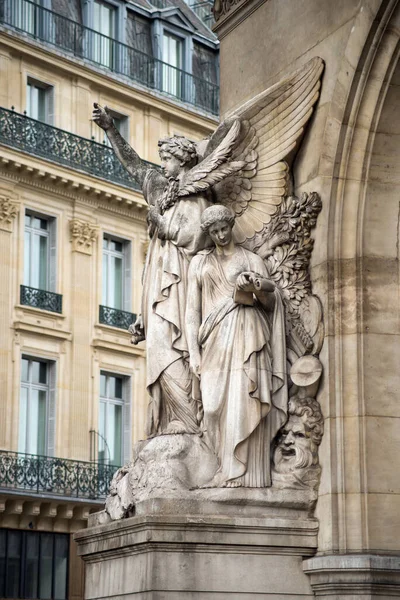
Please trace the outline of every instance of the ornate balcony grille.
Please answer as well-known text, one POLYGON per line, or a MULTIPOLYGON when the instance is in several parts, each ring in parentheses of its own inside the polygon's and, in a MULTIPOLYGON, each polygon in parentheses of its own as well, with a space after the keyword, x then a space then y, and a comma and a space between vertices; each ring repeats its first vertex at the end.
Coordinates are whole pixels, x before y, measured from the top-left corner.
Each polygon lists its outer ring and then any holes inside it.
POLYGON ((110 147, 103 145, 20 114, 0 107, 0 143, 25 151, 29 153, 73 168, 119 184, 138 189, 137 185, 120 163, 110 147))
POLYGON ((213 114, 219 114, 219 86, 209 81, 194 76, 140 51, 71 20, 28 0, 6 0, 0 16, 0 22, 24 33, 40 41, 53 45, 78 57, 119 74, 121 74, 146 87, 154 89, 164 94, 203 109, 213 114))
POLYGON ((21 285, 20 288, 20 304, 29 306, 62 314, 62 295, 48 291, 21 285))
POLYGON ((113 308, 100 305, 99 308, 99 322, 110 326, 122 329, 128 330, 130 325, 134 323, 136 319, 136 315, 132 313, 113 308))
POLYGON ((118 466, 43 456, 18 453, 6 451, 0 451, 0 490, 12 490, 18 492, 27 492, 50 496, 61 496, 74 498, 101 499, 107 495, 111 479, 118 466))

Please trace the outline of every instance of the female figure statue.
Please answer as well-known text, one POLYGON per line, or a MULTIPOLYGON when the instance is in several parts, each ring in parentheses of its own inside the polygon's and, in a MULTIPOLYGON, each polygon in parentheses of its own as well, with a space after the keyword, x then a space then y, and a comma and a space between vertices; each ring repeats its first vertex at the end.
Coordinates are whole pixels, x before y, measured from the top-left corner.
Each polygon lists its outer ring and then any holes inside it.
POLYGON ((192 371, 199 378, 204 412, 204 429, 219 459, 219 469, 207 487, 265 487, 271 485, 270 466, 270 443, 286 420, 287 408, 286 357, 284 315, 280 293, 269 279, 265 265, 261 257, 234 243, 232 233, 235 217, 229 207, 215 205, 202 212, 201 228, 214 241, 215 247, 198 253, 191 261, 188 278, 188 301, 186 313, 186 330, 192 371))

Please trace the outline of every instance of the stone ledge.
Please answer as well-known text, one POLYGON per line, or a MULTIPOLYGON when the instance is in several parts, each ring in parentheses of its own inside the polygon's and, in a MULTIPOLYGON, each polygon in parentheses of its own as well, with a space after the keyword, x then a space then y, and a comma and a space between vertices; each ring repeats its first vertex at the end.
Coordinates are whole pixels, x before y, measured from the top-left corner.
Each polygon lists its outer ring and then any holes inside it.
POLYGON ((303 561, 303 570, 310 578, 311 585, 316 597, 327 596, 332 599, 351 599, 355 596, 361 596, 367 600, 374 600, 375 598, 400 597, 400 556, 386 556, 369 554, 318 556, 303 561))

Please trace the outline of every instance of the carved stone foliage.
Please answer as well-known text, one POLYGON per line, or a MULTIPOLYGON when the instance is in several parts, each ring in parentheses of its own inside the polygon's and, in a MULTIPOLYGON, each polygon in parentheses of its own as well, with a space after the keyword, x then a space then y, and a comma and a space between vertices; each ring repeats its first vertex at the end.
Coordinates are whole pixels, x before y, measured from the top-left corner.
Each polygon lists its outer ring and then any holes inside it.
POLYGON ((13 222, 17 215, 19 210, 19 205, 8 198, 4 196, 0 196, 0 229, 7 231, 11 231, 13 222))
POLYGON ((71 241, 73 246, 73 250, 87 254, 92 254, 92 247, 98 236, 98 227, 91 223, 77 219, 70 220, 70 229, 71 241))

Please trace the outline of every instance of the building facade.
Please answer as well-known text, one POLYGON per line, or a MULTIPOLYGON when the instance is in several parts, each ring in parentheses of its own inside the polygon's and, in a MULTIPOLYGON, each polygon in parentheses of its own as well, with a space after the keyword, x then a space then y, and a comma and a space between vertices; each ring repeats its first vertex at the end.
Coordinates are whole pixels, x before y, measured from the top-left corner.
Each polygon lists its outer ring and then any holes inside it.
POLYGON ((82 598, 83 573, 70 533, 85 526, 89 513, 102 505, 112 472, 131 458, 131 446, 145 435, 146 404, 144 347, 132 347, 127 329, 140 311, 141 275, 147 246, 146 205, 140 190, 119 164, 100 129, 90 119, 93 101, 110 107, 117 127, 142 158, 157 164, 157 144, 158 138, 179 133, 197 141, 215 129, 218 110, 218 46, 214 35, 200 17, 209 23, 208 2, 189 7, 182 1, 125 1, 1 0, 0 5, 0 307, 1 322, 0 359, 0 598, 82 598))

